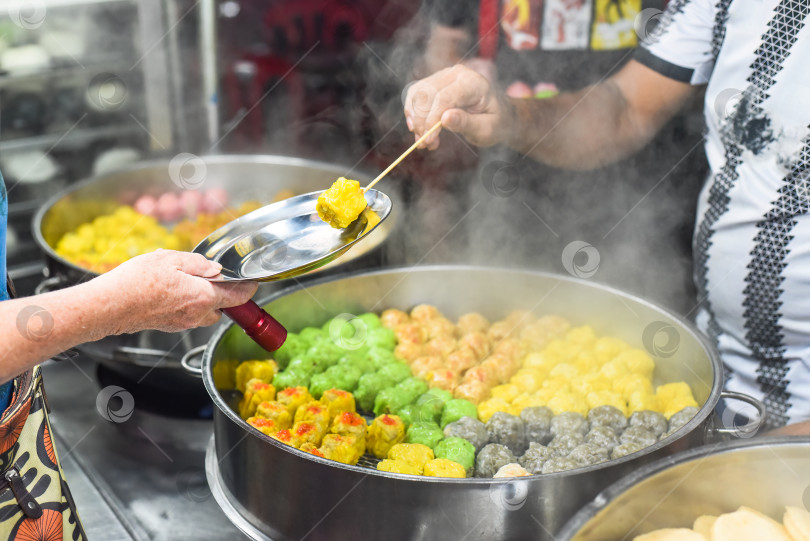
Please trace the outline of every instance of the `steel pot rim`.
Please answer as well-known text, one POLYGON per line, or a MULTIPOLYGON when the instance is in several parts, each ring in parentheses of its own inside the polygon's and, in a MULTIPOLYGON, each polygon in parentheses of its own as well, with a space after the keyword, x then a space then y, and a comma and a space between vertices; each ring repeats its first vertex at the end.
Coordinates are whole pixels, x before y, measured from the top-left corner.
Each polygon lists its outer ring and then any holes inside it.
POLYGON ((581 468, 547 474, 539 474, 522 477, 498 479, 490 478, 437 478, 385 472, 361 466, 350 466, 295 449, 254 430, 229 407, 214 385, 212 371, 213 355, 221 340, 234 324, 230 322, 221 323, 209 340, 202 358, 201 367, 204 385, 216 408, 249 435, 301 458, 360 474, 391 478, 402 481, 492 486, 505 485, 542 478, 559 478, 596 471, 635 460, 665 447, 701 426, 711 414, 720 398, 724 379, 722 363, 712 342, 690 322, 684 318, 655 303, 598 282, 542 271, 467 265, 435 265, 395 267, 359 272, 347 272, 290 286, 257 301, 262 307, 276 300, 307 288, 351 278, 366 277, 395 272, 470 271, 485 271, 529 275, 553 279, 610 292, 646 305, 676 321, 704 347, 714 370, 714 379, 709 396, 692 419, 673 434, 640 451, 621 458, 581 468))
MULTIPOLYGON (((109 177, 123 174, 132 173, 159 166, 165 165, 169 162, 165 158, 140 161, 123 167, 112 172, 90 177, 72 184, 51 197, 38 208, 32 219, 31 226, 34 240, 46 256, 53 259, 70 270, 83 275, 80 281, 101 276, 95 272, 77 265, 60 256, 53 247, 45 239, 42 233, 42 224, 45 216, 54 206, 59 201, 84 188, 109 177)), ((218 154, 198 156, 207 164, 216 164, 229 163, 235 160, 250 164, 301 166, 331 169, 340 165, 327 162, 300 157, 266 154, 249 154, 245 155, 235 154, 218 154)))
POLYGON ((629 489, 641 482, 667 470, 672 467, 711 455, 718 455, 735 452, 741 449, 769 448, 774 446, 805 445, 810 446, 810 436, 764 436, 747 439, 723 441, 718 443, 705 445, 689 449, 667 456, 645 465, 616 481, 597 494, 594 499, 579 510, 569 519, 557 535, 561 539, 570 540, 591 519, 595 517, 600 511, 629 489))

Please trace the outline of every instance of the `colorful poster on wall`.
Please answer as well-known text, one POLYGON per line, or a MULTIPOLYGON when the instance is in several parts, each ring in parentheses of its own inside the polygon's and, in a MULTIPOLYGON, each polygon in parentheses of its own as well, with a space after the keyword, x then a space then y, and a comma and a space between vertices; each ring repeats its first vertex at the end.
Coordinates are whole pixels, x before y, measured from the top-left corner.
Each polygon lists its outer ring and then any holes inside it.
POLYGON ((595 50, 605 50, 635 47, 637 43, 637 37, 634 27, 634 20, 641 11, 641 0, 595 0, 595 12, 592 32, 591 47, 595 50))
POLYGON ((502 5, 501 26, 507 43, 513 50, 530 50, 538 48, 540 37, 540 21, 542 14, 542 0, 503 0, 502 5))
POLYGON ((588 49, 593 4, 591 0, 546 0, 544 4, 543 19, 541 31, 541 49, 548 50, 588 49))

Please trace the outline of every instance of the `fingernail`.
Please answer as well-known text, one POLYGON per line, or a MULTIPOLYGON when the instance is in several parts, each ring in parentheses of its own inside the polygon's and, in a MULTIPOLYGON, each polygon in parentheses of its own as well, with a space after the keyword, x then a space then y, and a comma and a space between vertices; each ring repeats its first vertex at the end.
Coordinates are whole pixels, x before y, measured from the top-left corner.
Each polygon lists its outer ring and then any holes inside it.
POLYGON ((223 267, 221 263, 215 262, 212 261, 211 264, 212 269, 214 269, 219 273, 222 269, 223 267))
POLYGON ((406 123, 409 130, 409 131, 413 131, 414 128, 413 123, 410 117, 406 117, 406 123))

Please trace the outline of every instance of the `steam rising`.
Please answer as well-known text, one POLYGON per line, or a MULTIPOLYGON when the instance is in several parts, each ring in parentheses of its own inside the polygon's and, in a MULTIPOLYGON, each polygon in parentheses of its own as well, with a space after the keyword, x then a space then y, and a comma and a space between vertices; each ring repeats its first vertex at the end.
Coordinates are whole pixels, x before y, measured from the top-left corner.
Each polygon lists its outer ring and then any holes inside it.
MULTIPOLYGON (((547 167, 504 148, 481 149, 472 147, 446 131, 441 134, 441 148, 433 153, 423 152, 386 181, 388 190, 401 189, 409 203, 407 214, 388 246, 388 264, 463 263, 542 270, 567 275, 562 258, 565 247, 577 240, 592 246, 599 256, 598 268, 587 279, 609 284, 687 314, 696 305, 691 280, 691 237, 697 196, 707 170, 700 140, 703 124, 700 100, 693 101, 686 111, 669 123, 647 147, 628 159, 588 172, 563 171, 547 167)), ((380 58, 365 54, 363 71, 369 90, 364 106, 371 113, 375 136, 387 134, 377 149, 394 155, 414 138, 404 127, 400 92, 413 78, 429 26, 422 13, 397 34, 393 44, 370 44, 380 58)), ((575 89, 601 80, 629 58, 628 50, 609 52, 569 52, 526 55, 500 55, 498 69, 504 78, 523 72, 521 79, 528 82, 554 81, 564 88, 575 89)), ((500 80, 503 87, 512 80, 500 80)))

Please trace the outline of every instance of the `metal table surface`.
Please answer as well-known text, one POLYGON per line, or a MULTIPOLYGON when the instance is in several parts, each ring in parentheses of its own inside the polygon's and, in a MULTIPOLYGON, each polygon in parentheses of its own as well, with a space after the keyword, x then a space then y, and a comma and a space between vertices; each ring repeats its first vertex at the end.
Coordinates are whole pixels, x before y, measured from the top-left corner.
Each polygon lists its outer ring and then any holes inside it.
POLYGON ((241 540, 246 538, 230 522, 216 504, 207 485, 204 470, 205 449, 212 432, 212 423, 208 420, 174 418, 147 412, 138 408, 137 400, 127 400, 128 392, 120 393, 119 388, 103 387, 97 382, 95 363, 81 357, 73 361, 49 362, 42 366, 57 448, 69 485, 77 503, 79 513, 90 540, 241 540))

